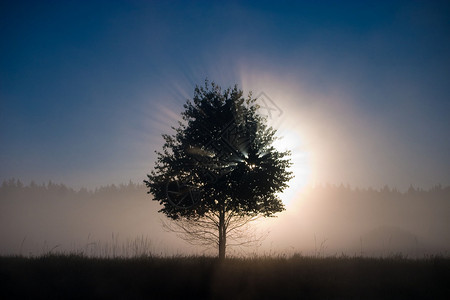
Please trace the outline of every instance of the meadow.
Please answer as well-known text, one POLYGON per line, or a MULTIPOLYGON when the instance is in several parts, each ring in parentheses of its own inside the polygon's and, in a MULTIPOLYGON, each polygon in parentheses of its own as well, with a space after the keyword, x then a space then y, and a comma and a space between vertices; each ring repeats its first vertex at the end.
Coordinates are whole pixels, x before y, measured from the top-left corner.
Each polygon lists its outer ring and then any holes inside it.
POLYGON ((24 185, 18 181, 12 180, 0 185, 0 299, 180 299, 450 299, 450 258, 449 251, 450 187, 436 187, 426 191, 414 189, 402 192, 390 189, 376 190, 362 190, 339 186, 317 187, 300 195, 298 202, 291 205, 286 214, 274 219, 271 233, 265 245, 253 254, 252 249, 241 255, 230 248, 229 257, 222 262, 199 251, 194 256, 176 243, 180 242, 174 235, 171 240, 162 230, 159 220, 158 204, 149 198, 143 186, 133 184, 105 187, 90 191, 83 189, 77 191, 60 184, 24 185), (371 230, 385 224, 397 230, 371 230))
POLYGON ((380 258, 338 256, 332 257, 311 257, 302 255, 266 257, 238 258, 228 258, 221 262, 214 257, 200 256, 183 256, 163 257, 150 255, 130 258, 109 258, 89 257, 82 254, 48 254, 34 257, 16 256, 0 256, 0 299, 13 299, 41 298, 50 299, 194 299, 450 299, 450 258, 438 256, 425 257, 421 259, 410 259, 400 255, 380 258))

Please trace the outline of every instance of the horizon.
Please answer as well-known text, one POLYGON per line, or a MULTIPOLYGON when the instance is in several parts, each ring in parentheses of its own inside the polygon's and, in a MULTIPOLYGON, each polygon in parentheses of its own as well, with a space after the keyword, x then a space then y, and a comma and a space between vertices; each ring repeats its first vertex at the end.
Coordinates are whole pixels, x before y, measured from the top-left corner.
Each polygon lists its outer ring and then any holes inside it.
MULTIPOLYGON (((354 186, 348 183, 334 183, 324 182, 322 183, 307 183, 301 187, 300 192, 309 188, 342 188, 349 189, 353 191, 368 191, 372 190, 377 192, 384 191, 398 192, 403 194, 408 192, 408 190, 412 189, 416 191, 430 191, 438 188, 445 189, 450 188, 450 184, 446 185, 439 183, 427 187, 410 185, 407 189, 401 190, 397 187, 386 184, 378 187, 372 186, 367 186, 363 187, 359 186, 354 186)), ((128 186, 131 184, 140 187, 145 187, 144 181, 139 182, 135 182, 130 179, 129 182, 113 183, 91 187, 83 186, 79 187, 70 185, 63 182, 53 182, 51 179, 45 182, 33 180, 27 182, 23 181, 18 178, 10 178, 3 180, 0 184, 0 188, 9 184, 13 184, 15 185, 20 184, 24 187, 32 187, 34 185, 38 187, 48 187, 52 185, 56 186, 61 185, 74 191, 78 192, 82 190, 86 190, 90 192, 94 192, 99 189, 111 187, 113 186, 119 188, 128 186)))

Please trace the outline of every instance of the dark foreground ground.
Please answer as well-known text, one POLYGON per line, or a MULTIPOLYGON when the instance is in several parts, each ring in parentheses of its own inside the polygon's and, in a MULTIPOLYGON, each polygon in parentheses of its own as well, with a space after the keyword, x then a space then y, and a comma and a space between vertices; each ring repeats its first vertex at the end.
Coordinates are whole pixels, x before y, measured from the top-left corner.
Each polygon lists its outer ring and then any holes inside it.
POLYGON ((0 257, 0 299, 85 299, 89 298, 104 299, 294 299, 450 299, 450 258, 436 257, 418 260, 405 259, 400 257, 379 259, 353 257, 314 258, 308 257, 236 259, 228 259, 221 264, 215 258, 201 257, 156 258, 152 257, 124 259, 89 258, 73 255, 52 255, 35 258, 13 257, 0 257))

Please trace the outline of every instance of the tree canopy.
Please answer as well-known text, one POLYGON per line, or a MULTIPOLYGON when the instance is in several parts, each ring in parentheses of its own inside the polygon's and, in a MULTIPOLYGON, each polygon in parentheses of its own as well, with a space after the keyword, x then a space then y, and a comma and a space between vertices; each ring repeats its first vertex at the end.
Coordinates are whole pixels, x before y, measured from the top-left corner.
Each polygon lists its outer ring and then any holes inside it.
POLYGON ((215 218, 219 232, 219 254, 221 244, 226 237, 227 228, 232 219, 259 216, 269 217, 283 210, 284 206, 278 194, 287 187, 288 181, 292 178, 292 174, 288 169, 291 164, 289 151, 279 151, 272 145, 276 138, 276 130, 266 124, 266 119, 257 112, 258 105, 250 92, 247 98, 243 96, 243 91, 236 86, 223 90, 217 84, 206 81, 204 86, 196 86, 193 99, 186 102, 178 127, 172 127, 175 131, 173 135, 163 134, 165 142, 160 152, 157 151, 157 160, 153 169, 145 182, 154 200, 159 201, 163 207, 160 211, 173 220, 198 220, 202 218, 215 218))

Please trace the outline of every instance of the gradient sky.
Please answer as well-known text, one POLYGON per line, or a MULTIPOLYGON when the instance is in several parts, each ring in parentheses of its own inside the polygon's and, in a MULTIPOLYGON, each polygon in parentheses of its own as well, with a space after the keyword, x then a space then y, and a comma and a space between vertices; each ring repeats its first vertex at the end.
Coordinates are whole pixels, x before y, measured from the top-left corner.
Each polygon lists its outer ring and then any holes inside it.
POLYGON ((25 182, 61 182, 74 187, 93 187, 112 183, 141 182, 154 165, 154 151, 162 147, 161 133, 170 133, 170 126, 175 125, 186 99, 192 97, 195 84, 202 84, 206 77, 224 87, 237 83, 244 91, 265 92, 284 113, 272 123, 286 139, 283 145, 293 148, 297 185, 305 183, 342 183, 360 187, 380 187, 384 185, 405 189, 410 185, 427 188, 436 184, 450 185, 450 5, 444 1, 280 1, 276 3, 265 1, 191 1, 3 1, 0 5, 0 180, 18 178, 25 182))

